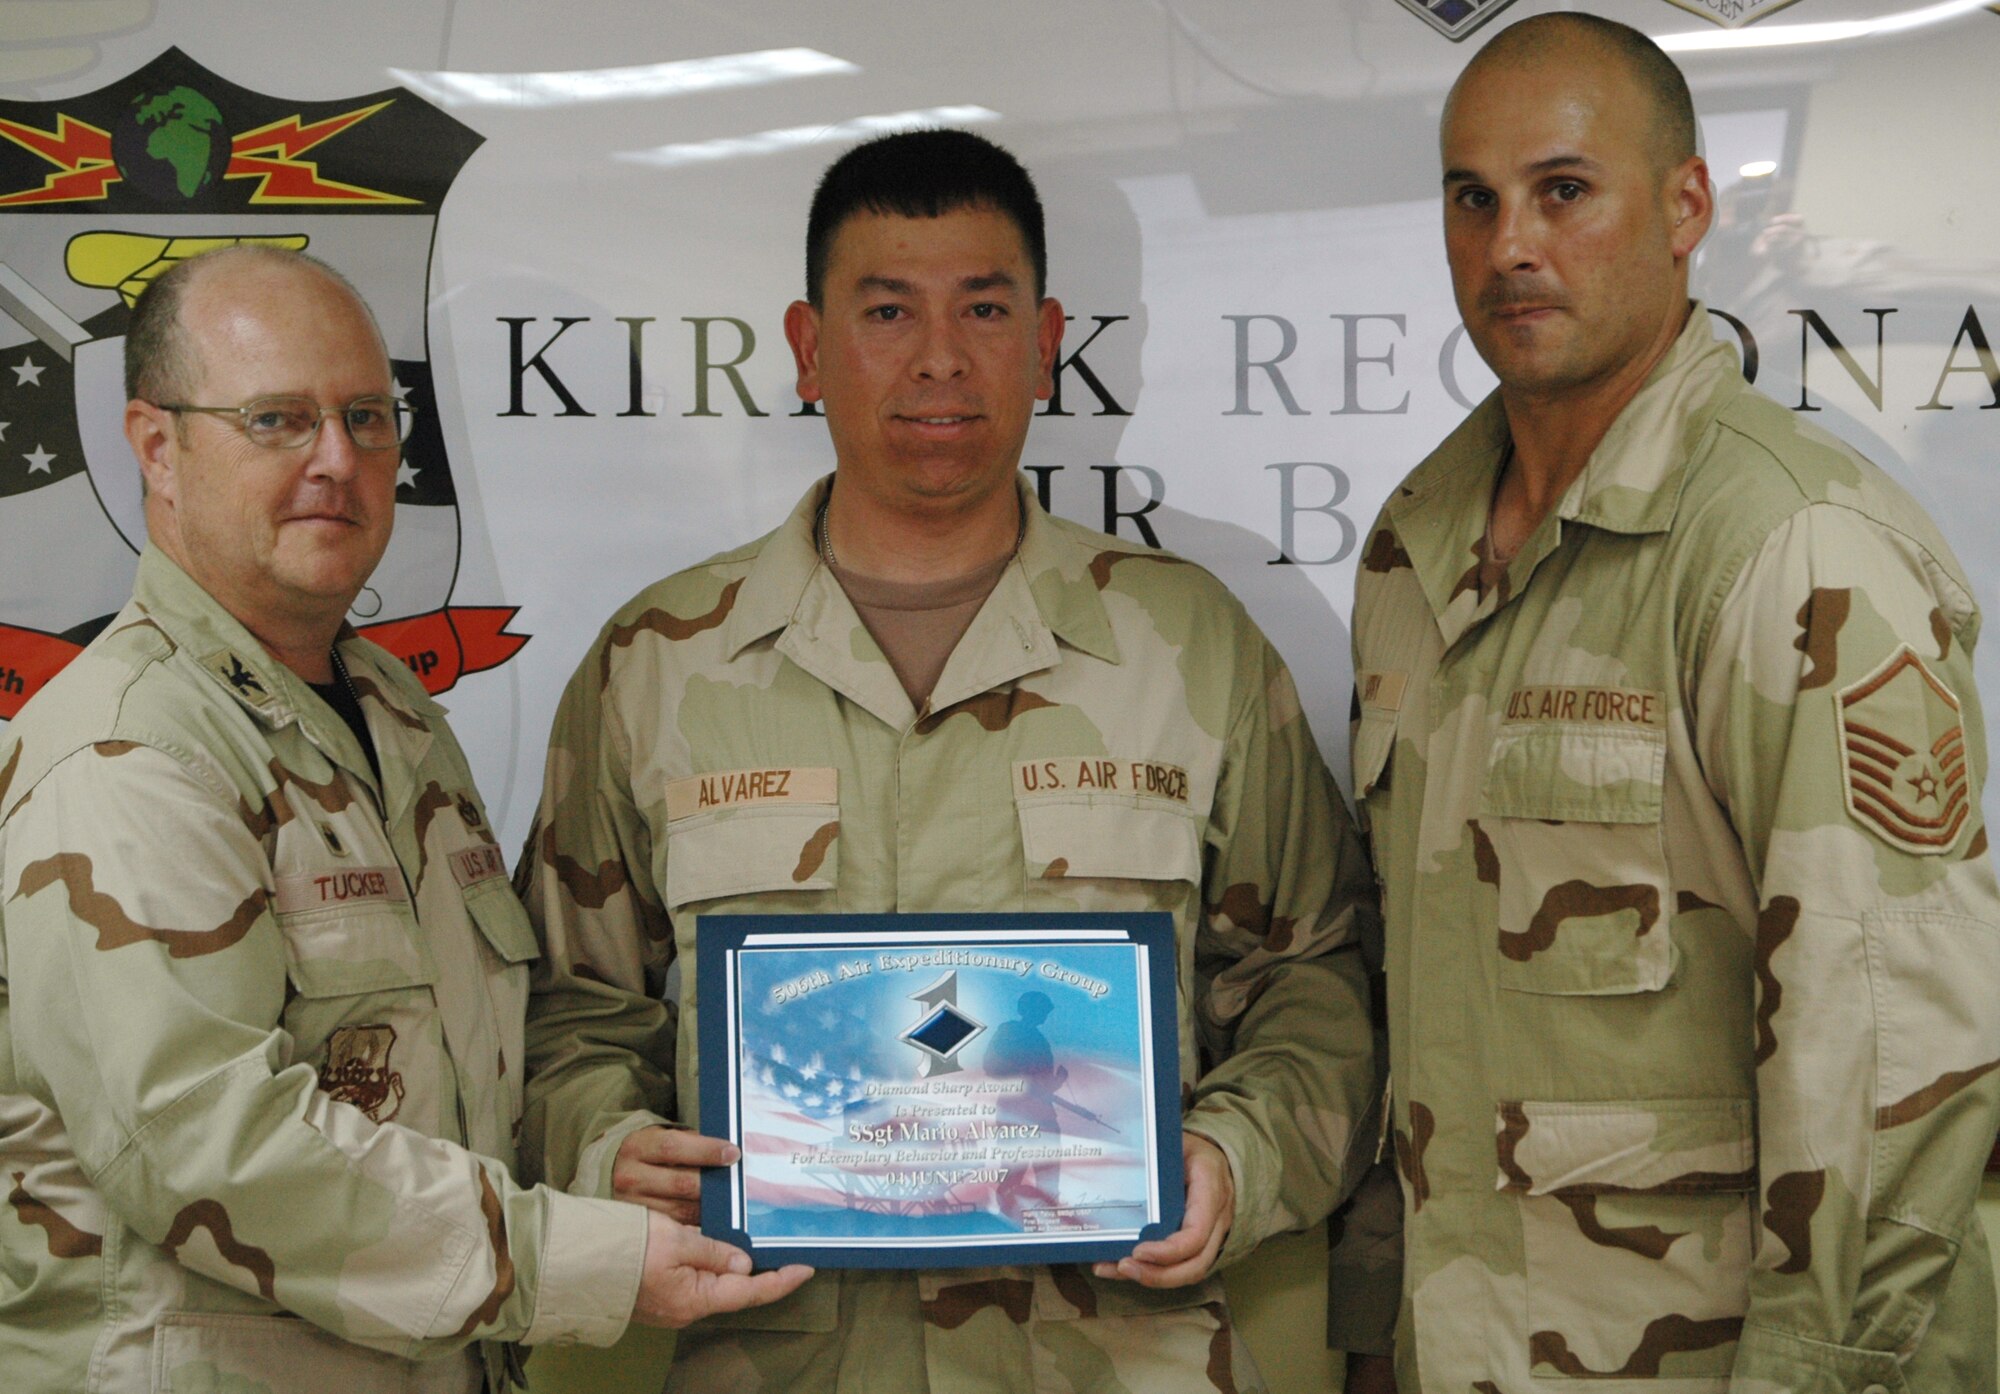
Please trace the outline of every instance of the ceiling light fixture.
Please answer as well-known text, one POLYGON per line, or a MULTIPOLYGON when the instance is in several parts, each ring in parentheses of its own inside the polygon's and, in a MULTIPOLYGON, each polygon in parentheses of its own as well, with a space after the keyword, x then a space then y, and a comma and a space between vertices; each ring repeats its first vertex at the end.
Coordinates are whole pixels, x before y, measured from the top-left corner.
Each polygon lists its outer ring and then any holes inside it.
POLYGON ((1986 8, 1992 0, 1946 0, 1900 14, 1862 20, 1762 26, 1735 30, 1712 29, 1659 36, 1656 41, 1668 53, 1682 53, 1771 47, 1832 42, 1884 36, 1925 27, 1986 8))
POLYGON ((778 153, 810 145, 827 144, 907 130, 941 126, 961 126, 1001 119, 1001 114, 977 105, 959 105, 857 117, 838 122, 773 130, 694 143, 672 144, 646 150, 618 152, 612 158, 627 162, 667 167, 778 153))
POLYGON ((390 69, 391 75, 424 97, 447 107, 475 106, 537 108, 618 100, 649 100, 826 75, 859 73, 858 64, 809 48, 787 48, 614 68, 569 71, 492 73, 390 69))

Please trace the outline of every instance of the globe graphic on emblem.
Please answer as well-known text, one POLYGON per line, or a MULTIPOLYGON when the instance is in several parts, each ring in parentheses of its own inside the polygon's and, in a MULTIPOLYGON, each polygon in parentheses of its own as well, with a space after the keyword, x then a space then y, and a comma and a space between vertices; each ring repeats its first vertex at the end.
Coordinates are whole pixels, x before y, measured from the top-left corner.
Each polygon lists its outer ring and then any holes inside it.
POLYGON ((140 95, 117 121, 111 138, 114 162, 125 181, 159 202, 187 202, 214 188, 226 169, 231 155, 230 136, 215 105, 198 91, 177 85, 163 92, 140 95))

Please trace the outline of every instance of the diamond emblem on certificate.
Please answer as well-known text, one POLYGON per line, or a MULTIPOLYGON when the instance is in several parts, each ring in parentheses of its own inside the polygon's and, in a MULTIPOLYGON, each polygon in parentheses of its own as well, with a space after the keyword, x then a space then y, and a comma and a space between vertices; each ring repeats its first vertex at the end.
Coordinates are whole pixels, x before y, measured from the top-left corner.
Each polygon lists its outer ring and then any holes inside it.
POLYGON ((936 1056, 949 1058, 983 1029, 982 1025, 948 1004, 939 1007, 925 1018, 920 1024, 904 1034, 903 1039, 936 1056))
POLYGON ((923 1072, 927 1077, 959 1069, 953 1057, 985 1029, 986 1025, 957 1007, 957 974, 951 971, 921 992, 911 995, 921 1009, 929 1008, 914 1026, 900 1037, 904 1041, 927 1054, 923 1072))

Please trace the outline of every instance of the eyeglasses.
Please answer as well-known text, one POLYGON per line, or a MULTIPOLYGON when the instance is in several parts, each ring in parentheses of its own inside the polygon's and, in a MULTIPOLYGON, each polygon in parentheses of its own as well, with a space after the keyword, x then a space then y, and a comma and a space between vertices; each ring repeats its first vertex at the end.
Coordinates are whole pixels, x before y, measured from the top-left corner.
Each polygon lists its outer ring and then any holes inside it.
POLYGON ((287 450, 306 446, 314 440, 325 417, 338 417, 357 449, 386 450, 408 441, 415 413, 408 403, 386 396, 364 396, 343 406, 322 408, 309 397, 279 395, 257 398, 241 406, 222 407, 159 403, 161 409, 177 413, 197 413, 236 417, 239 428, 255 445, 287 450))

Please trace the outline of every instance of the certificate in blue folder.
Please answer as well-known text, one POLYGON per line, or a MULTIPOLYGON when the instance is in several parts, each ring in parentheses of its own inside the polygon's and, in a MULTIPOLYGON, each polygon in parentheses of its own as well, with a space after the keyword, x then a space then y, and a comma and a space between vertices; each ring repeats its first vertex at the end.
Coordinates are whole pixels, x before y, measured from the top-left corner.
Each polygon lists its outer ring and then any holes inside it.
POLYGON ((703 1173, 703 1232, 747 1249, 761 1266, 803 1261, 824 1267, 943 1267, 1114 1259, 1179 1227, 1183 1206, 1173 923, 1166 913, 704 916, 697 929, 702 1131, 738 1144, 740 1163, 703 1173))

